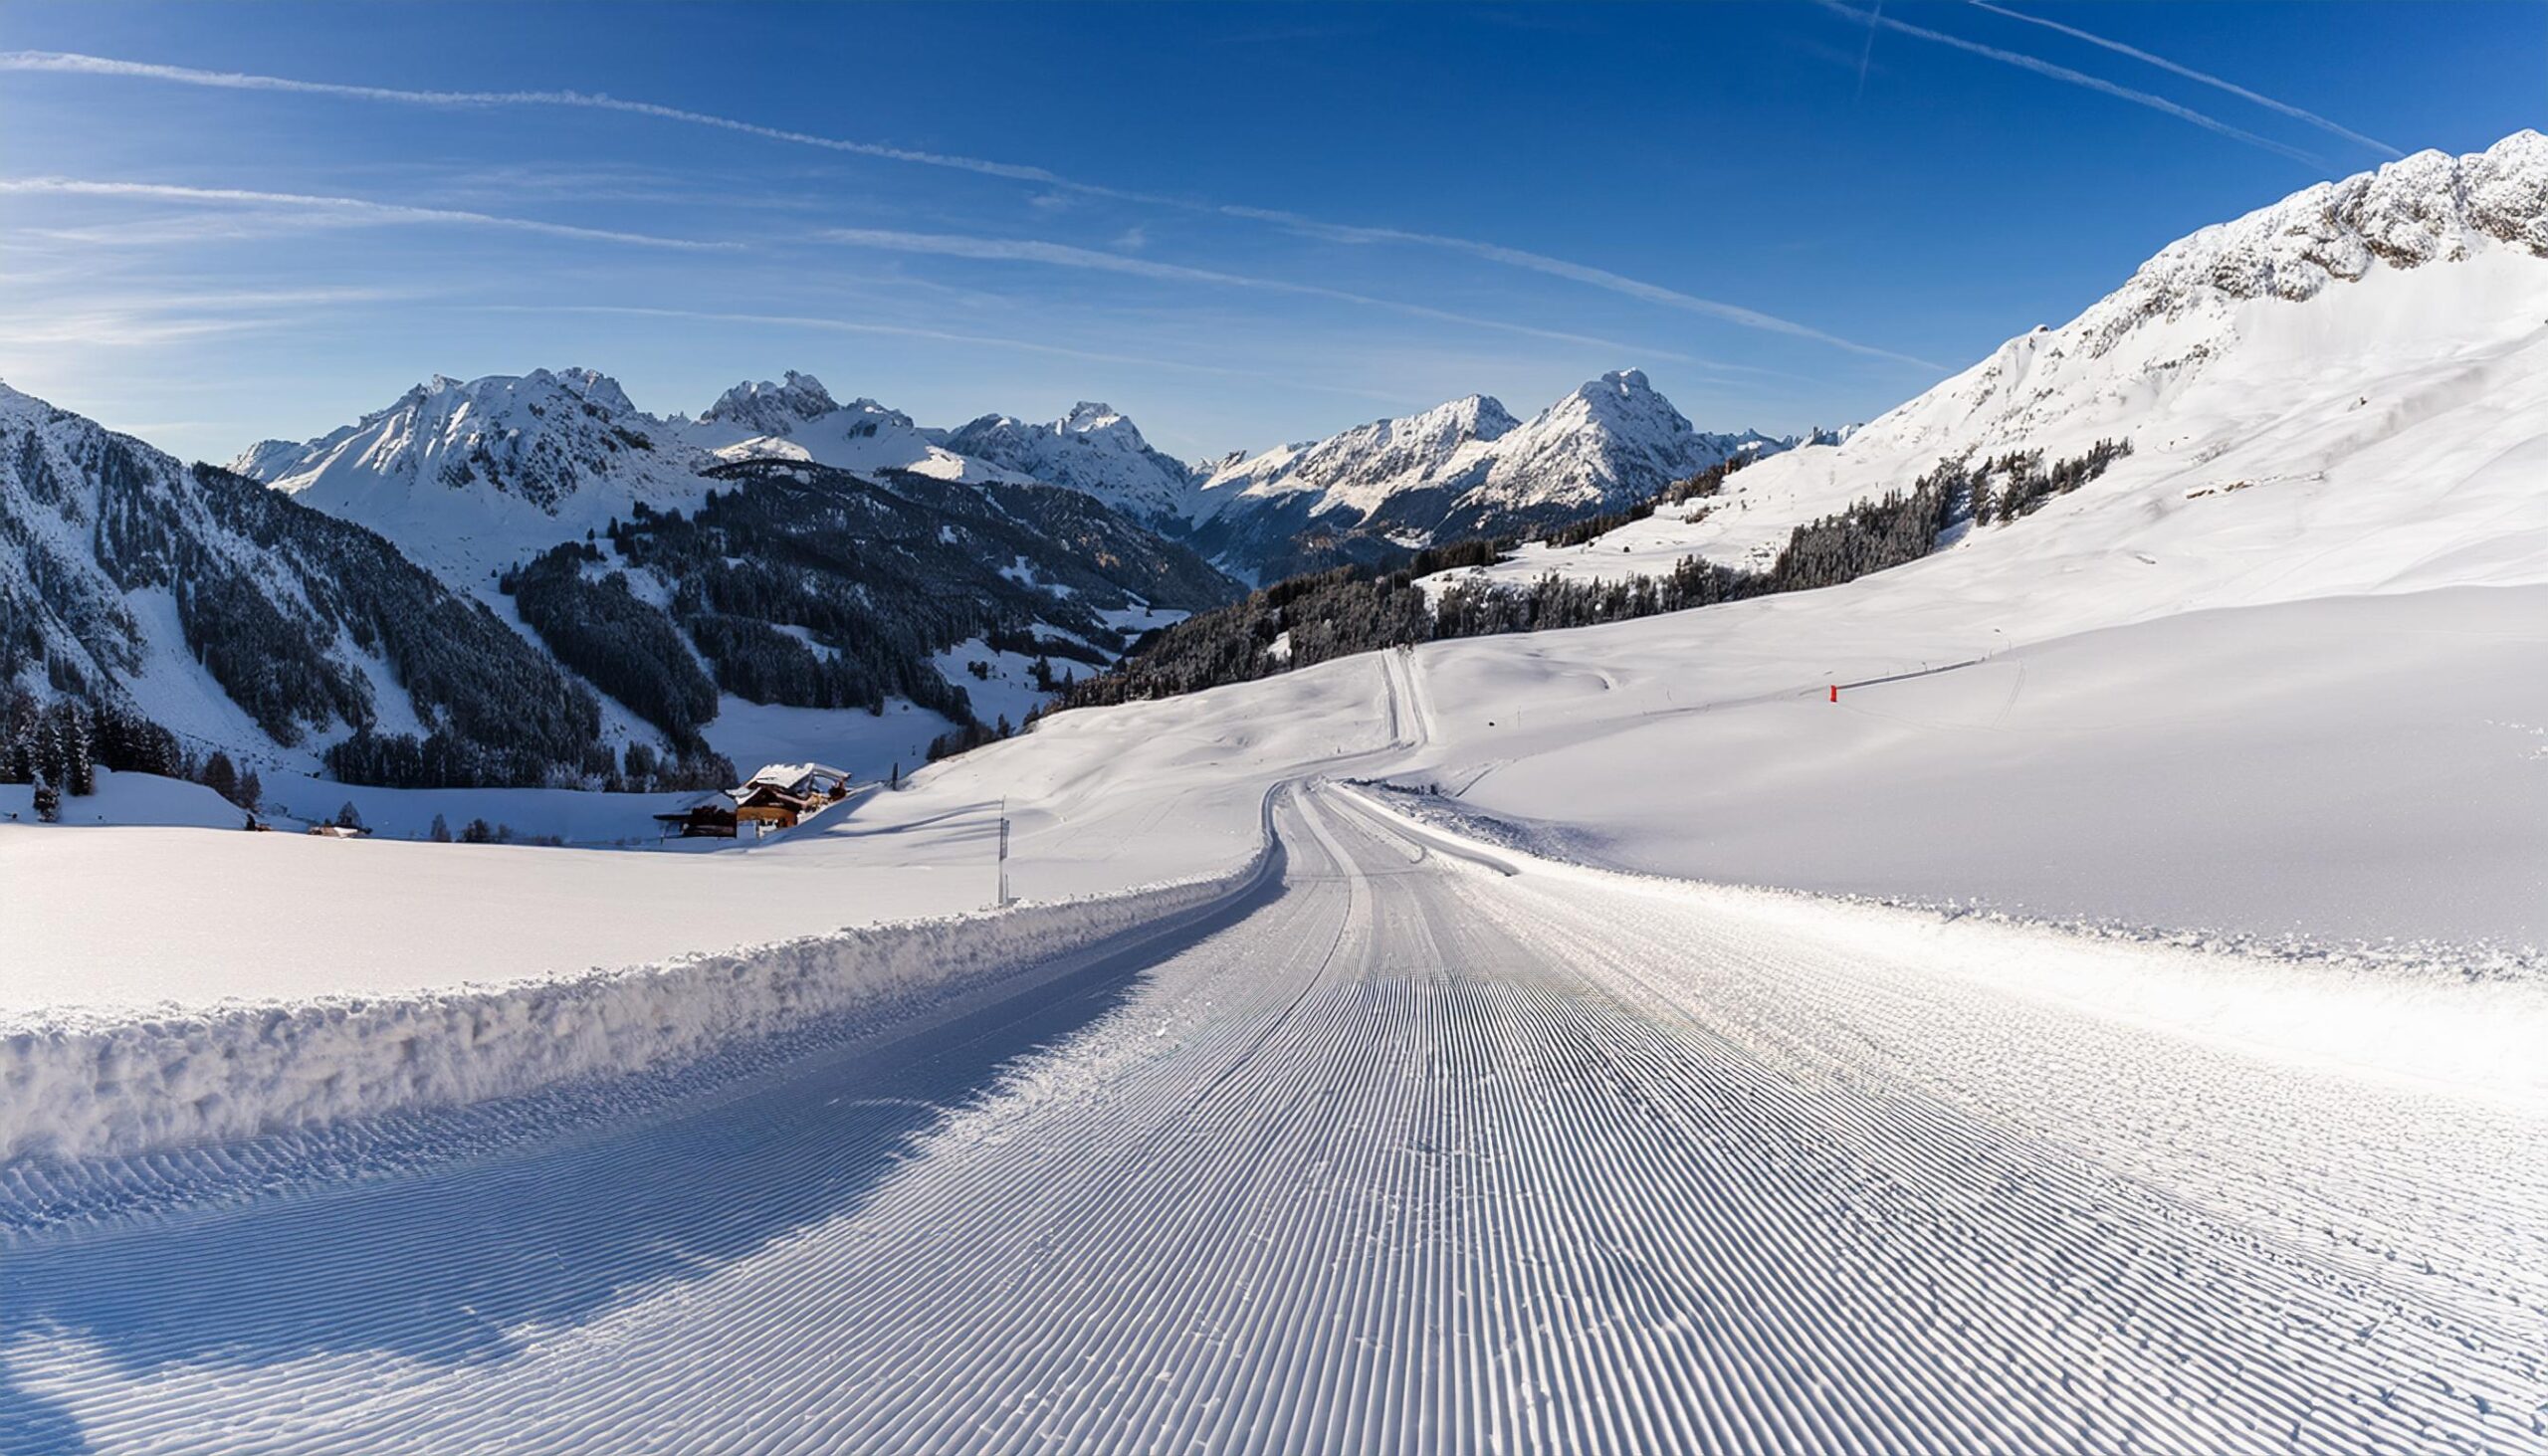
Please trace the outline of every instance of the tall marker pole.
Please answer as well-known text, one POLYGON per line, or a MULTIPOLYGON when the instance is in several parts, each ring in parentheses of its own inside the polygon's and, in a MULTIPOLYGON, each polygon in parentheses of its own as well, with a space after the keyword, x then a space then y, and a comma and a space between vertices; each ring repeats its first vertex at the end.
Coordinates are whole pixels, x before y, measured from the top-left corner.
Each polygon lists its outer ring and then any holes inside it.
POLYGON ((1009 903, 1007 862, 1009 854, 1010 825, 1005 810, 1005 799, 1003 795, 1000 806, 997 847, 997 897, 994 908, 1005 908, 1009 903))

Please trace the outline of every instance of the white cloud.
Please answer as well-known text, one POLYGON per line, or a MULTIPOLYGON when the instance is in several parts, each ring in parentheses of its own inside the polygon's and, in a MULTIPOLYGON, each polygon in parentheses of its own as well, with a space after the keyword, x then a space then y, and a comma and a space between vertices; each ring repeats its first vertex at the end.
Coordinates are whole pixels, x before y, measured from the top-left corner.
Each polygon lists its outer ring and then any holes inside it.
POLYGON ((857 155, 969 172, 1053 189, 1029 201, 1041 208, 1066 200, 1064 194, 1146 204, 1272 224, 1345 241, 1394 244, 1452 250, 1492 263, 1531 271, 1747 327, 1784 334, 1926 369, 1939 368, 1932 362, 1856 342, 1762 312, 1648 284, 1611 271, 1486 242, 1407 230, 1330 223, 1287 210, 1237 206, 1082 182, 1041 167, 817 135, 699 111, 570 91, 459 92, 414 90, 305 81, 53 52, 0 52, 0 69, 149 80, 222 89, 283 93, 452 108, 528 105, 583 107, 651 117, 857 155))
POLYGON ((1679 351, 1516 323, 1507 319, 1476 316, 1325 287, 1230 273, 1035 240, 1015 240, 870 229, 834 229, 821 236, 848 245, 904 253, 993 261, 1026 262, 1168 281, 1269 292, 1324 299, 1441 321, 1599 348, 1617 356, 1705 362, 1679 351))
POLYGON ((359 198, 176 185, 48 177, 0 178, 0 195, 28 194, 157 201, 264 209, 271 217, 274 209, 300 209, 323 225, 348 223, 465 225, 571 239, 693 251, 725 251, 741 245, 584 227, 467 211, 382 203, 359 198))

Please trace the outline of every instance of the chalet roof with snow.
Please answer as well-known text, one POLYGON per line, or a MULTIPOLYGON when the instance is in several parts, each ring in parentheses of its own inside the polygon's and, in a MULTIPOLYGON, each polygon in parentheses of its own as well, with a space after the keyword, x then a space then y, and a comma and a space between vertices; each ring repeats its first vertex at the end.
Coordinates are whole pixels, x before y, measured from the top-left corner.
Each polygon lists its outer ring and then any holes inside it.
POLYGON ((740 798, 756 786, 771 786, 801 796, 817 790, 829 783, 846 784, 851 776, 848 771, 817 762, 768 764, 757 771, 735 794, 740 798))

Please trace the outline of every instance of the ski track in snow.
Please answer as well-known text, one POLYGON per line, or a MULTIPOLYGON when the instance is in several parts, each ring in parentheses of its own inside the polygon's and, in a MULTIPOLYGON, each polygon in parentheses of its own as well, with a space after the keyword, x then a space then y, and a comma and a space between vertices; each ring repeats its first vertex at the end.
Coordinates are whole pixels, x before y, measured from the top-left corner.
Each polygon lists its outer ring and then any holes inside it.
MULTIPOLYGON (((0 1451, 2515 1451, 2547 1448, 2548 1168, 2537 1106, 2281 1061, 1959 976, 1835 914, 1828 924, 1651 886, 1464 859, 1337 790, 1308 790, 1281 804, 1282 892, 1138 959, 1107 958, 892 1036, 823 1048, 724 1096, 640 1108, 609 1125, 528 1137, 440 1166, 355 1180, 291 1180, 240 1203, 38 1233, 0 1256, 0 1451)), ((1401 737, 1422 735, 1421 683, 1383 655, 1401 737)))

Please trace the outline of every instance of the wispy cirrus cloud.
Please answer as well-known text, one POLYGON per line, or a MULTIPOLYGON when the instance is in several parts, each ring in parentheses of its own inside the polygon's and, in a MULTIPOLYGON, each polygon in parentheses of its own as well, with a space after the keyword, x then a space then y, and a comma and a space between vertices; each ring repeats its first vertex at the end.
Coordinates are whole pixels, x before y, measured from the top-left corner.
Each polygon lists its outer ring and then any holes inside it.
POLYGON ((531 105, 578 107, 651 117, 864 156, 968 171, 1000 178, 1130 198, 1139 195, 1073 182, 1043 168, 818 135, 683 108, 570 90, 486 92, 417 90, 302 80, 138 62, 74 53, 21 51, 0 53, 0 71, 36 72, 160 81, 207 88, 303 95, 448 108, 480 108, 531 105))
POLYGON ((1451 251, 1750 328, 1810 340, 1865 356, 1935 370, 1936 363, 1855 341, 1754 309, 1695 296, 1604 269, 1494 243, 1414 230, 1329 222, 1289 210, 1232 204, 1087 182, 1042 167, 822 135, 684 108, 568 90, 496 92, 412 90, 225 72, 61 52, 0 52, 0 71, 46 72, 437 107, 569 106, 649 117, 866 157, 961 171, 1045 188, 1036 204, 1064 193, 1200 213, 1280 227, 1341 242, 1401 245, 1451 251))
POLYGON ((1604 349, 1624 356, 1657 357, 1702 364, 1709 362, 1680 351, 1473 315, 1317 285, 1226 272, 1043 241, 867 229, 831 229, 819 234, 825 240, 857 247, 911 254, 991 261, 1022 262, 1174 282, 1286 294, 1349 304, 1444 322, 1604 349))
POLYGON ((2318 113, 2278 100, 2149 52, 2065 24, 2002 7, 1985 0, 1968 0, 1976 8, 2019 22, 2041 27, 2144 63, 2207 86, 2299 120, 2392 158, 2405 156, 2401 149, 2346 127, 2318 113))
POLYGON ((1103 350, 950 329, 817 315, 629 306, 556 304, 542 305, 487 304, 473 307, 484 312, 542 313, 674 319, 904 338, 1176 372, 1195 372, 1273 382, 1300 389, 1404 404, 1404 396, 1239 367, 1103 350))
POLYGON ((2327 163, 2315 154, 2231 124, 2181 104, 2019 52, 1986 44, 1853 7, 1838 0, 1819 0, 1822 8, 1854 22, 1961 50, 2168 114, 2224 136, 2293 159, 2313 168, 2325 170, 2327 163))
POLYGON ((331 223, 459 225, 561 238, 688 251, 731 251, 741 245, 587 227, 478 212, 387 203, 349 197, 152 183, 50 177, 0 178, 0 195, 45 195, 169 202, 257 209, 268 213, 298 211, 331 223))
POLYGON ((1346 243, 1408 243, 1455 251, 1508 266, 1575 281, 1656 305, 1735 323, 1748 328, 1811 340, 1859 354, 1930 369, 1943 367, 1931 361, 1860 343, 1772 314, 1654 285, 1608 271, 1519 249, 1443 235, 1333 223, 1281 210, 1229 206, 1218 209, 1228 215, 1276 224, 1310 235, 1346 243))
POLYGON ((316 286, 266 289, 199 288, 194 290, 88 288, 42 291, 44 298, 0 316, 0 349, 19 357, 55 350, 75 351, 159 346, 291 326, 306 326, 313 310, 349 309, 425 298, 424 290, 316 286))

